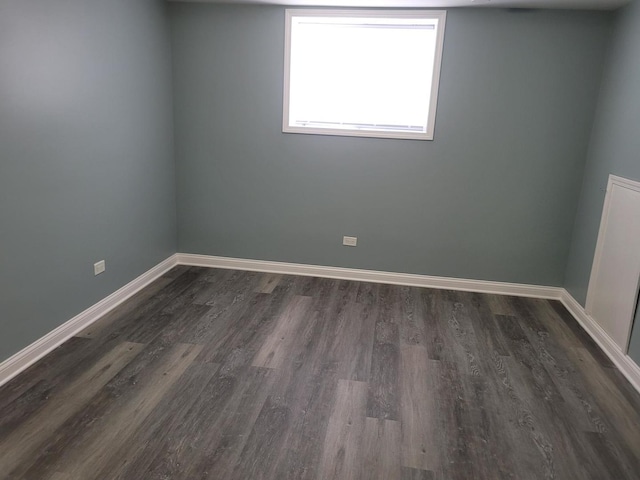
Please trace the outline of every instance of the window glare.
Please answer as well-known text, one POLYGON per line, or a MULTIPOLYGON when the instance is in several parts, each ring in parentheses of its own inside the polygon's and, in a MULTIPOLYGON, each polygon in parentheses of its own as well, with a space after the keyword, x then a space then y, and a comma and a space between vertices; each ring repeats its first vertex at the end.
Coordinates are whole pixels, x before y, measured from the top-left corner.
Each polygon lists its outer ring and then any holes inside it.
POLYGON ((332 128, 391 130, 423 133, 427 132, 436 54, 438 20, 434 18, 420 18, 312 16, 293 16, 290 27, 289 99, 288 124, 292 127, 312 124, 316 127, 326 124, 332 128))

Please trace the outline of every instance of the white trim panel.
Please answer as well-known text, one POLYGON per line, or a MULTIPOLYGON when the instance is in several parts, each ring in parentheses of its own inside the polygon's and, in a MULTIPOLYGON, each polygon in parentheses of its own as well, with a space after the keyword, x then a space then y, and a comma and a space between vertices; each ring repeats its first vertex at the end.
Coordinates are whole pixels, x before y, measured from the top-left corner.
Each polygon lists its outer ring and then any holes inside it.
POLYGON ((561 301, 582 327, 600 347, 637 391, 640 392, 640 368, 629 356, 625 354, 602 328, 568 292, 563 289, 561 301))
POLYGON ((592 318, 597 319, 625 353, 629 344, 636 306, 637 295, 640 282, 638 275, 638 257, 630 253, 623 257, 621 252, 626 251, 639 227, 638 223, 630 220, 636 217, 638 197, 640 190, 640 182, 610 174, 608 180, 587 294, 585 310, 592 318), (624 197, 636 207, 631 211, 626 211, 624 221, 620 216, 623 205, 629 207, 631 203, 625 203, 624 197), (623 228, 625 240, 615 235, 621 233, 623 228), (608 263, 603 266, 603 258, 608 258, 608 263), (608 264, 612 262, 615 268, 608 264))
POLYGON ((347 268, 256 260, 178 253, 177 258, 179 264, 195 266, 252 271, 330 278, 432 288, 466 291, 551 299, 560 299, 563 289, 559 287, 552 287, 522 284, 443 277, 347 268))
POLYGON ((608 180, 601 218, 592 268, 588 288, 585 310, 591 313, 593 301, 593 289, 594 281, 597 277, 600 267, 603 248, 603 241, 608 223, 610 211, 611 193, 614 186, 618 186, 638 192, 640 192, 640 182, 610 174, 608 180))
POLYGON ((30 345, 15 354, 0 364, 0 386, 4 384, 73 336, 119 305, 172 268, 178 263, 176 255, 173 255, 105 298, 53 330, 30 345))

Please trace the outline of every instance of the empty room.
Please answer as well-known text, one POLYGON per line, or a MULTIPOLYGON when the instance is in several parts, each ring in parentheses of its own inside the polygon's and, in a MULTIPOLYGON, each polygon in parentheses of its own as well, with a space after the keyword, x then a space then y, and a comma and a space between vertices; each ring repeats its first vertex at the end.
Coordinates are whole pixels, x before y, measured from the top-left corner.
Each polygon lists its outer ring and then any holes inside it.
POLYGON ((640 479, 640 2, 621 0, 0 0, 0 479, 235 479, 293 480, 640 479))

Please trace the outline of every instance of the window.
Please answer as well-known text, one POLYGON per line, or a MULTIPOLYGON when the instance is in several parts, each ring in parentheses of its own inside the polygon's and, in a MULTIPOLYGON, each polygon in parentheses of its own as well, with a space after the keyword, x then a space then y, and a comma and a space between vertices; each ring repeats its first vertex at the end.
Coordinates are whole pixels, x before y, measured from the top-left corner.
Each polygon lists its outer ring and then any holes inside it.
POLYGON ((429 140, 433 139, 446 11, 335 10, 287 9, 286 16, 283 132, 429 140))

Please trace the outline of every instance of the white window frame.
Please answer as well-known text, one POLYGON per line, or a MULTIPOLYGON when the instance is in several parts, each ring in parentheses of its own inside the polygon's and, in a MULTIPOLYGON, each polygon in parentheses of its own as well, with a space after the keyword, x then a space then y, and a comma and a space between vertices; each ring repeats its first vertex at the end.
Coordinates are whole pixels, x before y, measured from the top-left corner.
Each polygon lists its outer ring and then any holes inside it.
POLYGON ((440 10, 360 10, 338 9, 286 9, 285 14, 284 88, 283 97, 283 124, 282 128, 284 133, 291 133, 386 138, 422 140, 433 140, 434 134, 443 47, 446 17, 446 11, 440 10), (291 32, 292 18, 297 16, 305 16, 359 18, 401 18, 406 19, 416 18, 437 20, 436 41, 430 99, 429 111, 424 113, 427 119, 425 132, 344 129, 321 128, 306 126, 290 126, 290 78, 291 56, 291 32))

